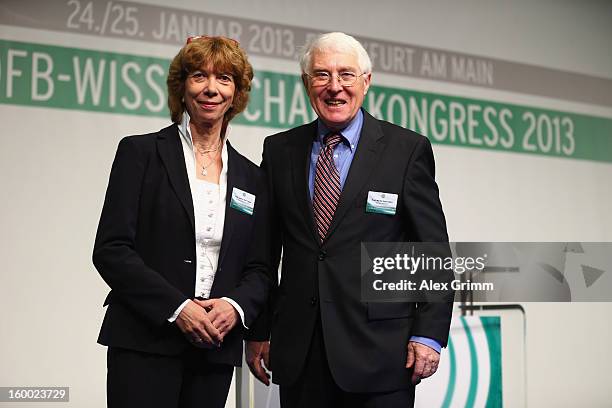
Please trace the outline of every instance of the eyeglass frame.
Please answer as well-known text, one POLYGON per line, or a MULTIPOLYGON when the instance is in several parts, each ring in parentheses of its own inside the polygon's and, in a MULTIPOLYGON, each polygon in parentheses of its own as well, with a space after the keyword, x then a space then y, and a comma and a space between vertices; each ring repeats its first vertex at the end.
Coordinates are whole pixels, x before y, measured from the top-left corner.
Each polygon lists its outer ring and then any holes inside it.
MULTIPOLYGON (((354 86, 357 81, 357 79, 370 73, 366 72, 362 72, 361 74, 355 74, 354 81, 349 84, 343 84, 343 81, 341 77, 342 73, 352 73, 352 71, 343 71, 340 73, 333 74, 329 72, 325 71, 316 71, 320 73, 324 73, 328 75, 328 79, 326 83, 322 84, 314 85, 316 84, 311 83, 312 86, 322 87, 327 86, 332 82, 332 78, 337 78, 339 84, 344 87, 350 87, 354 86)), ((311 79, 311 81, 316 78, 314 75, 307 73, 302 73, 311 79)))
POLYGON ((223 36, 218 36, 198 35, 194 35, 196 36, 191 36, 187 37, 185 45, 187 45, 194 41, 202 39, 212 39, 210 40, 219 39, 224 39, 228 40, 232 42, 239 47, 240 43, 238 41, 232 38, 223 36))

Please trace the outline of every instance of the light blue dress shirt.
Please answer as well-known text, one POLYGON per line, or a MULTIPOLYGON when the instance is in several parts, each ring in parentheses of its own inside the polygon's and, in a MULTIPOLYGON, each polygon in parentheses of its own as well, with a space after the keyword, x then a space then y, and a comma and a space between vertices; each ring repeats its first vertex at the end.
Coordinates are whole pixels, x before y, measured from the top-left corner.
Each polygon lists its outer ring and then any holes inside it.
MULTIPOLYGON (((343 138, 342 142, 338 144, 334 150, 333 158, 340 175, 340 186, 342 191, 360 138, 364 116, 361 108, 355 118, 340 132, 343 138)), ((323 140, 326 135, 331 132, 320 119, 317 122, 317 134, 313 143, 310 157, 309 176, 309 184, 310 200, 314 195, 314 182, 317 160, 323 145, 323 140)), ((440 353, 441 349, 441 345, 435 340, 426 337, 412 336, 409 340, 423 344, 431 348, 440 353)))
MULTIPOLYGON (((340 175, 340 186, 342 191, 356 150, 359 139, 363 123, 363 113, 360 109, 357 115, 341 133, 343 138, 342 142, 338 144, 334 150, 333 158, 340 175)), ((309 173, 309 188, 311 201, 313 199, 314 193, 314 181, 318 156, 324 144, 323 140, 326 135, 331 132, 319 119, 317 122, 317 134, 312 146, 309 173)))

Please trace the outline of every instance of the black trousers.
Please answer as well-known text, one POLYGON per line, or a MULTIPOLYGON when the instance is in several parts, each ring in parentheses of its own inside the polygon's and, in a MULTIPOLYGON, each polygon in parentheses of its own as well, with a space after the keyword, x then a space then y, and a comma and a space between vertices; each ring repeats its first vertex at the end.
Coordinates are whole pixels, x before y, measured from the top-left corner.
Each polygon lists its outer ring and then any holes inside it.
POLYGON ((336 384, 330 371, 325 349, 320 318, 315 327, 308 355, 302 372, 295 383, 289 386, 280 385, 281 408, 338 408, 342 407, 351 408, 412 408, 414 404, 415 387, 407 389, 383 393, 352 393, 344 391, 336 384))
POLYGON ((230 365, 209 363, 198 357, 198 349, 192 349, 178 356, 163 356, 113 347, 109 347, 107 357, 107 408, 132 408, 136 407, 159 408, 223 408, 227 398, 234 367, 230 365))

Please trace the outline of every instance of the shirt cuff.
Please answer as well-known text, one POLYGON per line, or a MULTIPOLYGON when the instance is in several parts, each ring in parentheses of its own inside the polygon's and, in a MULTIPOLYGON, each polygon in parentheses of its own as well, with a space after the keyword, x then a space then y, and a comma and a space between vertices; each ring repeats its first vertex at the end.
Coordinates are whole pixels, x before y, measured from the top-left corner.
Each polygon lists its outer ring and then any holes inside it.
POLYGON ((442 347, 441 346, 437 341, 426 337, 412 336, 409 341, 416 342, 422 344, 431 348, 434 350, 438 353, 440 353, 442 347))
POLYGON ((180 313, 184 308, 189 303, 190 299, 187 299, 179 306, 173 314, 173 315, 168 318, 168 322, 173 323, 178 317, 180 313))
POLYGON ((225 300, 233 306, 240 316, 243 327, 248 330, 249 328, 246 326, 245 321, 243 309, 233 300, 227 297, 222 297, 221 299, 225 300))

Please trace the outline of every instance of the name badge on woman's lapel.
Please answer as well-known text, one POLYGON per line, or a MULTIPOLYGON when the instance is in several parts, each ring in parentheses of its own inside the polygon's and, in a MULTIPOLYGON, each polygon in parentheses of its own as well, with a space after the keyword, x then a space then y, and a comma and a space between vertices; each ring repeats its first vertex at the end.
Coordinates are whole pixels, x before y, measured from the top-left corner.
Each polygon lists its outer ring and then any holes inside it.
POLYGON ((376 213, 390 215, 395 215, 396 211, 398 196, 397 194, 381 192, 369 191, 366 206, 366 212, 371 213, 376 213))
POLYGON ((253 215, 254 205, 256 196, 252 194, 234 187, 233 187, 231 199, 230 203, 230 207, 237 210, 249 215, 253 215))

